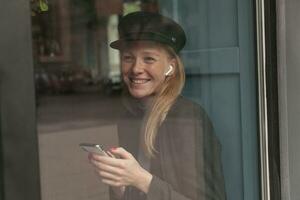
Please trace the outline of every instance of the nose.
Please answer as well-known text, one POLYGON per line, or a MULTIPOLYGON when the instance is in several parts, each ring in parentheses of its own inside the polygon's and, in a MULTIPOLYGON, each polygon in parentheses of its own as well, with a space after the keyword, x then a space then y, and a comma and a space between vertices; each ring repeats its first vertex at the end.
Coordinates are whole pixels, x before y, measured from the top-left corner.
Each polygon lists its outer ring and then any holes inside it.
POLYGON ((132 66, 132 71, 134 74, 138 74, 143 73, 144 69, 144 67, 141 59, 137 58, 136 59, 132 66))

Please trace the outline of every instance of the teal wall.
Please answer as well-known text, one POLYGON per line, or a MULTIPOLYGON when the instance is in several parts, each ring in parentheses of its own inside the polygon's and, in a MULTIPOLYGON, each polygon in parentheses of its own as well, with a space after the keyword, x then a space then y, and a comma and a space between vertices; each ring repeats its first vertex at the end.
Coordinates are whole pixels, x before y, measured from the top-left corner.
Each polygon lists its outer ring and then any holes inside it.
POLYGON ((251 0, 229 0, 225 1, 217 0, 190 0, 182 1, 178 0, 166 1, 161 1, 161 12, 177 20, 183 27, 187 34, 188 40, 186 45, 181 54, 184 63, 186 68, 187 79, 183 94, 202 105, 208 113, 213 122, 216 134, 222 145, 222 151, 223 167, 225 179, 227 198, 231 200, 259 200, 258 143, 256 117, 257 108, 256 103, 256 91, 254 35, 253 16, 254 10, 251 0))

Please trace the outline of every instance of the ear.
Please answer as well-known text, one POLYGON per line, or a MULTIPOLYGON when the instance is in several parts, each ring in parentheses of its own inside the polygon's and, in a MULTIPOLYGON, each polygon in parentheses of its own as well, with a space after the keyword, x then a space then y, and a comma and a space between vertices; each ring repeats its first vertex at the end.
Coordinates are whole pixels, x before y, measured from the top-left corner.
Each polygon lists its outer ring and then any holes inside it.
POLYGON ((177 63, 177 60, 174 58, 170 58, 169 61, 169 65, 173 65, 171 66, 175 67, 177 63))
POLYGON ((173 74, 175 74, 173 73, 177 70, 176 67, 177 65, 176 64, 177 62, 175 58, 171 58, 168 63, 168 65, 167 70, 165 74, 167 75, 165 76, 169 76, 173 74))
POLYGON ((174 68, 172 65, 169 65, 169 69, 168 70, 165 74, 165 76, 168 76, 173 72, 174 68))

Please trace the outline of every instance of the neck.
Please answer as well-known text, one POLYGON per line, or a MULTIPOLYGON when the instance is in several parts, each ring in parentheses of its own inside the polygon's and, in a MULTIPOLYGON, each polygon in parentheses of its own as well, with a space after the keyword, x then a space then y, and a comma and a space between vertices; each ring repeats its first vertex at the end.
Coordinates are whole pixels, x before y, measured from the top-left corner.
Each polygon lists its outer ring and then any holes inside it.
POLYGON ((150 96, 142 98, 136 98, 132 96, 131 95, 129 92, 124 92, 122 97, 122 101, 126 108, 130 111, 136 114, 139 113, 143 113, 144 115, 146 111, 150 109, 152 103, 155 97, 156 96, 150 96))
POLYGON ((142 108, 149 108, 153 101, 154 97, 155 96, 150 96, 146 97, 143 98, 139 99, 138 100, 142 103, 140 104, 144 107, 142 108))

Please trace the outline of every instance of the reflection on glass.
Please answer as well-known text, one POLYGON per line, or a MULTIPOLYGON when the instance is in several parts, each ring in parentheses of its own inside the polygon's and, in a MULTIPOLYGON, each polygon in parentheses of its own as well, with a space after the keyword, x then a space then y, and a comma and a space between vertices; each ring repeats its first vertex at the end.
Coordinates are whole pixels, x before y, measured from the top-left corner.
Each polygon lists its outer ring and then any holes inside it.
MULTIPOLYGON (((99 144, 106 150, 120 150, 110 148, 122 146, 126 151, 131 153, 144 169, 151 173, 155 184, 148 188, 152 199, 169 199, 171 194, 173 199, 224 199, 226 193, 227 199, 237 200, 253 198, 258 199, 258 187, 255 104, 254 70, 253 44, 246 40, 252 37, 242 35, 252 31, 239 26, 238 21, 252 20, 239 15, 240 9, 233 0, 223 4, 215 0, 190 0, 186 1, 144 0, 138 1, 122 0, 72 0, 58 1, 32 0, 32 31, 35 68, 35 75, 37 106, 42 199, 107 199, 119 196, 117 192, 102 181, 100 170, 89 163, 88 154, 80 149, 79 144, 84 142, 99 144), (158 115, 163 123, 159 127, 152 151, 148 151, 152 146, 143 145, 143 138, 139 135, 146 128, 151 103, 144 104, 136 100, 138 93, 129 87, 131 83, 149 80, 136 80, 130 75, 122 81, 121 68, 124 75, 124 67, 138 58, 137 53, 142 49, 152 48, 154 44, 142 43, 129 46, 119 52, 108 45, 122 36, 117 27, 122 16, 137 11, 145 11, 160 13, 177 21, 185 30, 187 41, 185 47, 180 51, 179 55, 184 64, 186 75, 186 83, 181 96, 170 102, 170 110, 163 115, 158 115), (239 44, 248 43, 243 48, 239 44)), ((124 191, 125 199, 143 199, 148 191, 143 191, 143 187, 128 186, 124 191)), ((157 73, 168 77, 177 70, 178 62, 159 64, 161 71, 154 71, 151 78, 157 73)), ((148 66, 156 58, 149 57, 148 66)), ((153 113, 162 112, 161 108, 153 113)), ((117 157, 123 156, 115 152, 117 157)), ((249 6, 248 11, 253 12, 249 6)))

